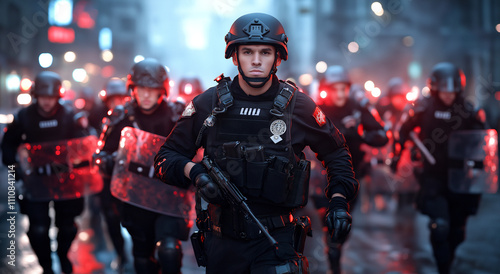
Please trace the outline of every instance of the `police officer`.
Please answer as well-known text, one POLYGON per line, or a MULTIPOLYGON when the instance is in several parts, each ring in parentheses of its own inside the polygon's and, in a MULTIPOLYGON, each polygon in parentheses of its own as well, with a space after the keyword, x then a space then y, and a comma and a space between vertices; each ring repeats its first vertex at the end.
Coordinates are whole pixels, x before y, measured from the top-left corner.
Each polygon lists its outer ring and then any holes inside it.
POLYGON ((397 122, 399 122, 402 115, 408 111, 404 109, 408 104, 406 97, 407 94, 410 90, 408 86, 401 77, 394 77, 389 80, 387 92, 386 96, 380 98, 376 105, 379 112, 382 118, 386 123, 387 128, 394 129, 396 126, 397 122))
MULTIPOLYGON (((75 123, 73 111, 59 104, 61 84, 61 80, 58 74, 48 71, 42 71, 36 77, 31 92, 35 102, 29 106, 20 110, 15 117, 13 123, 9 125, 2 141, 2 160, 5 165, 17 165, 16 156, 19 145, 23 143, 45 142, 69 139, 83 136, 82 128, 75 123)), ((30 225, 27 235, 44 273, 53 273, 49 232, 51 221, 49 214, 49 201, 34 201, 25 197, 21 205, 21 212, 28 215, 30 225)), ((55 224, 58 228, 57 240, 58 244, 57 252, 61 265, 62 273, 73 273, 72 264, 67 256, 68 251, 77 232, 77 226, 73 219, 83 211, 83 198, 64 200, 54 200, 53 205, 55 212, 55 224)))
POLYGON ((96 108, 91 114, 89 119, 90 119, 92 125, 98 125, 97 129, 101 130, 102 119, 107 116, 108 111, 115 109, 118 105, 123 105, 130 100, 130 94, 126 86, 126 82, 119 78, 113 77, 107 82, 104 90, 99 93, 99 97, 103 104, 99 104, 96 108))
MULTIPOLYGON (((319 89, 326 92, 326 96, 321 106, 325 114, 337 127, 344 136, 352 156, 352 162, 357 179, 361 179, 366 172, 361 170, 361 168, 365 152, 361 149, 361 145, 364 143, 370 146, 377 147, 384 146, 388 141, 386 133, 383 127, 380 123, 380 118, 375 111, 376 119, 369 110, 367 101, 362 101, 367 98, 356 97, 350 94, 352 83, 346 69, 341 66, 335 65, 328 68, 320 82, 319 89)), ((333 273, 341 273, 340 269, 341 243, 328 243, 328 255, 333 273)), ((316 207, 320 209, 329 205, 315 200, 316 207)), ((354 201, 349 204, 352 206, 354 201)), ((321 209, 320 212, 325 212, 321 209)))
MULTIPOLYGON (((101 225, 100 212, 102 211, 105 220, 108 233, 118 255, 118 259, 121 268, 127 262, 124 250, 124 240, 121 233, 120 218, 120 201, 111 195, 109 188, 110 184, 110 177, 104 174, 104 189, 97 195, 92 197, 93 200, 90 206, 92 214, 91 225, 95 232, 99 232, 101 225)), ((130 100, 130 96, 125 82, 119 78, 111 78, 107 83, 104 92, 100 92, 99 96, 103 103, 97 106, 90 115, 89 120, 93 126, 98 126, 99 134, 102 128, 101 123, 104 117, 106 117, 109 110, 112 110, 130 100)), ((103 242, 104 238, 100 235, 96 239, 98 242, 97 249, 103 242)))
POLYGON ((242 16, 235 21, 225 38, 226 42, 225 59, 231 58, 239 73, 233 81, 222 76, 218 77, 219 84, 196 97, 186 108, 176 126, 158 153, 155 160, 155 173, 165 182, 182 187, 196 186, 203 199, 209 203, 207 209, 202 202, 198 217, 197 227, 204 232, 204 249, 207 273, 307 273, 307 261, 296 253, 292 244, 294 228, 290 213, 307 203, 308 167, 304 160, 302 151, 306 145, 310 146, 327 168, 329 183, 325 193, 330 201, 327 217, 328 228, 332 239, 341 240, 350 231, 351 219, 347 204, 356 194, 358 187, 350 162, 351 158, 342 135, 308 96, 298 91, 294 84, 278 80, 275 73, 282 60, 288 60, 287 44, 288 40, 283 27, 277 19, 267 14, 253 13, 242 16), (263 233, 236 208, 228 205, 203 165, 191 161, 199 147, 205 148, 204 153, 229 175, 229 180, 248 198, 247 203, 257 217, 279 244, 277 250, 263 237, 263 233))
MULTIPOLYGON (((435 65, 428 79, 428 86, 431 92, 431 97, 417 103, 410 113, 409 118, 402 125, 398 142, 402 148, 410 133, 416 126, 421 128, 419 135, 420 139, 435 159, 435 163, 424 157, 423 170, 415 174, 420 184, 420 189, 417 195, 417 208, 424 214, 430 216, 430 222, 429 226, 431 234, 430 238, 439 273, 449 273, 450 267, 456 247, 464 240, 464 232, 467 216, 476 212, 480 197, 476 194, 460 194, 450 191, 447 185, 449 164, 447 160, 448 150, 448 140, 451 133, 457 130, 484 129, 484 127, 470 103, 464 100, 462 95, 465 84, 465 78, 462 71, 451 63, 440 63, 435 65)), ((399 159, 397 154, 394 163, 399 159)))
MULTIPOLYGON (((114 153, 118 148, 122 129, 127 126, 133 127, 162 136, 167 136, 175 125, 175 121, 171 118, 175 116, 173 107, 165 101, 169 88, 169 79, 165 67, 154 59, 146 59, 133 66, 128 77, 127 86, 132 95, 132 100, 121 107, 115 108, 110 115, 103 131, 103 146, 98 156, 105 172, 110 177, 112 173, 114 153)), ((189 229, 188 220, 181 218, 164 215, 144 209, 129 203, 122 203, 122 211, 121 218, 123 226, 126 227, 132 238, 133 244, 134 265, 137 273, 157 273, 160 267, 163 273, 180 273, 182 258, 181 240, 187 240, 189 229)))

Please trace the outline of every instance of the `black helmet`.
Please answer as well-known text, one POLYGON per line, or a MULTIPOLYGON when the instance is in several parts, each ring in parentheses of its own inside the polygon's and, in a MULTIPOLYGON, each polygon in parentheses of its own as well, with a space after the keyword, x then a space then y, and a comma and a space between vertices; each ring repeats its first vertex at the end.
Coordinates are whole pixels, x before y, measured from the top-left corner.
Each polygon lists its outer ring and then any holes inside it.
POLYGON ((333 66, 330 66, 326 71, 322 80, 323 84, 328 85, 330 85, 336 83, 344 83, 350 85, 351 81, 347 71, 344 67, 337 65, 333 66))
POLYGON ((407 96, 405 95, 409 92, 409 88, 402 78, 398 77, 394 77, 389 80, 388 85, 388 89, 387 96, 389 97, 393 97, 398 95, 402 95, 407 96))
POLYGON ((270 15, 262 13, 251 13, 239 17, 232 25, 229 31, 225 37, 226 44, 225 57, 227 59, 231 57, 237 45, 242 44, 271 44, 275 46, 280 55, 280 58, 286 61, 288 57, 287 43, 288 41, 285 31, 281 23, 274 17, 270 15))
POLYGON ((31 93, 34 97, 41 96, 46 96, 57 97, 61 98, 61 91, 62 85, 60 76, 56 73, 51 71, 43 71, 38 74, 35 79, 34 84, 31 89, 31 93))
POLYGON ((129 92, 128 92, 125 81, 124 81, 119 78, 111 78, 106 85, 105 92, 101 98, 104 102, 105 101, 110 97, 115 96, 129 96, 129 92))
POLYGON ((433 67, 432 71, 427 81, 427 84, 432 94, 437 94, 437 92, 446 92, 461 93, 465 86, 465 76, 461 70, 453 64, 444 62, 443 63, 439 63, 433 67))
POLYGON ((127 89, 130 90, 136 86, 140 86, 152 88, 160 88, 164 89, 164 95, 168 95, 169 87, 169 78, 165 67, 158 62, 158 61, 154 59, 149 58, 135 64, 132 68, 130 72, 127 77, 127 89))

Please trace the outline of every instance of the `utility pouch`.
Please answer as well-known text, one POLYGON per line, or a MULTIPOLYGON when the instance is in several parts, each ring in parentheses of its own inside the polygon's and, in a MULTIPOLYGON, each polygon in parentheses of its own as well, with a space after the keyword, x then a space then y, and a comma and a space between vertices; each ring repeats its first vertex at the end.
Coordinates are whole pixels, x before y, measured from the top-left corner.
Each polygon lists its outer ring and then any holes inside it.
POLYGON ((221 167, 225 167, 226 171, 230 177, 233 184, 241 189, 245 184, 246 174, 245 165, 245 161, 243 155, 242 149, 239 140, 234 142, 223 143, 224 156, 223 163, 218 163, 221 167))
POLYGON ((287 198, 286 204, 291 207, 301 207, 307 204, 308 200, 309 183, 310 173, 310 161, 303 159, 301 159, 298 163, 295 170, 294 174, 294 178, 293 185, 291 188, 290 194, 287 198))
POLYGON ((248 191, 248 196, 259 197, 262 191, 262 185, 265 180, 268 167, 268 163, 265 159, 264 149, 263 146, 254 146, 245 148, 244 152, 246 163, 246 169, 247 173, 246 178, 246 187, 248 191))
POLYGON ((201 267, 201 266, 206 267, 207 263, 207 257, 204 248, 204 239, 205 241, 204 233, 199 231, 195 231, 191 236, 191 241, 198 266, 201 267))
POLYGON ((273 202, 274 203, 279 204, 285 202, 287 196, 289 191, 290 184, 294 178, 290 176, 291 172, 292 166, 290 162, 287 158, 279 156, 271 157, 267 174, 267 178, 263 187, 262 188, 262 197, 273 202))

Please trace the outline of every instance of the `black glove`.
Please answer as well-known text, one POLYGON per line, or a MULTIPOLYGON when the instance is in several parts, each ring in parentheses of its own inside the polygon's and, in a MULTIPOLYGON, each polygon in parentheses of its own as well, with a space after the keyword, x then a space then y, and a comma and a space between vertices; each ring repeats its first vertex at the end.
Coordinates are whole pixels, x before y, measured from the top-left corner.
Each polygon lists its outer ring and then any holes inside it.
POLYGON ((214 204, 219 204, 217 205, 223 204, 224 201, 218 186, 214 183, 212 179, 206 172, 204 167, 200 164, 196 164, 190 171, 190 178, 194 178, 193 181, 198 190, 198 192, 203 199, 209 203, 214 204))
POLYGON ((330 203, 326 217, 326 224, 328 229, 329 235, 333 243, 337 243, 342 244, 344 243, 351 229, 352 218, 348 211, 348 205, 346 199, 342 197, 335 197, 330 200, 330 203))

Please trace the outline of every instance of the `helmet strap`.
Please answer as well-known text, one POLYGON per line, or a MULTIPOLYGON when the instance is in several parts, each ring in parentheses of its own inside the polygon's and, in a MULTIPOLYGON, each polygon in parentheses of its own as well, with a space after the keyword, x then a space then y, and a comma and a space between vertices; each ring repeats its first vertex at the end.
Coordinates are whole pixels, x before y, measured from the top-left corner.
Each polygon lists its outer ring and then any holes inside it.
POLYGON ((271 76, 277 72, 276 64, 278 56, 278 55, 277 51, 276 51, 274 60, 273 65, 267 77, 250 77, 246 76, 242 70, 239 60, 238 55, 239 57, 239 53, 236 49, 236 55, 238 63, 238 70, 240 74, 248 85, 253 88, 260 88, 264 86, 268 81, 271 77, 271 76), (252 84, 256 82, 260 83, 258 84, 252 84))

